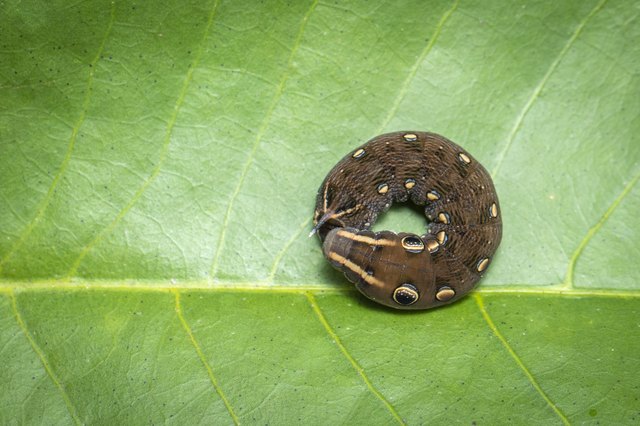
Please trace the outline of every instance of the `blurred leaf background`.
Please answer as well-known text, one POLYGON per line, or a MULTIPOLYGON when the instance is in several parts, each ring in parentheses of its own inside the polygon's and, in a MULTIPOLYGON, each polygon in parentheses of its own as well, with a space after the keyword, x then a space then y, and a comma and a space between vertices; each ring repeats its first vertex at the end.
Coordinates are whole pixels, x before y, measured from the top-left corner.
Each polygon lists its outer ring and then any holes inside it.
MULTIPOLYGON (((138 2, 93 0, 84 2, 0 2, 0 262, 0 424, 140 424, 144 423, 285 424, 450 424, 575 423, 636 424, 640 419, 640 285, 638 278, 640 227, 640 95, 640 3, 617 0, 545 2, 417 1, 276 1, 138 2), (472 295, 450 307, 419 313, 393 312, 365 301, 324 261, 318 240, 308 238, 316 190, 334 163, 356 146, 382 132, 406 129, 439 132, 467 148, 491 172, 501 199, 504 239, 488 274, 472 295)), ((423 224, 412 209, 394 208, 377 227, 419 232, 423 224)))

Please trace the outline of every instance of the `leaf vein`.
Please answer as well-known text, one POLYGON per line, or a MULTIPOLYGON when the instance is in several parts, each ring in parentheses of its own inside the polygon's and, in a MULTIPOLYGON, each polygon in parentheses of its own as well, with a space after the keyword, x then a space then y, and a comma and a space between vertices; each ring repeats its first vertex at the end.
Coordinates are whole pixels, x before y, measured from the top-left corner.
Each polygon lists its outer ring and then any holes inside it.
MULTIPOLYGON (((395 115, 402 101, 405 97, 409 87, 416 75, 419 67, 423 62, 435 44, 441 32, 444 25, 451 15, 456 9, 460 0, 456 0, 450 9, 446 11, 439 21, 429 41, 420 54, 410 70, 408 75, 404 81, 392 106, 386 117, 376 132, 376 134, 381 133, 395 115)), ((273 282, 278 267, 284 256, 294 242, 302 233, 311 219, 307 218, 299 225, 298 229, 284 245, 282 249, 277 253, 271 266, 268 281, 273 282)), ((326 4, 322 4, 331 7, 335 7, 335 5, 326 4)))
POLYGON ((507 137, 506 143, 498 155, 498 159, 495 166, 491 172, 491 177, 495 179, 498 172, 503 163, 505 158, 513 143, 517 134, 522 127, 524 120, 546 85, 550 78, 575 42, 583 30, 586 25, 591 19, 595 15, 604 7, 608 0, 601 0, 577 26, 573 33, 559 53, 550 65, 547 71, 534 89, 526 103, 520 111, 512 128, 507 137))
MULTIPOLYGON (((143 281, 139 282, 131 281, 91 281, 75 279, 71 280, 59 280, 31 281, 20 283, 0 279, 0 293, 8 294, 13 291, 26 292, 48 292, 57 291, 68 292, 77 291, 152 292, 167 293, 175 290, 188 291, 205 291, 213 293, 241 293, 245 294, 274 293, 298 295, 310 292, 317 294, 345 294, 357 291, 354 286, 330 287, 322 283, 303 283, 293 286, 277 286, 268 281, 242 282, 229 283, 213 287, 209 281, 143 281)), ((625 290, 598 288, 590 289, 568 289, 559 284, 540 286, 534 286, 515 283, 511 285, 482 286, 473 293, 487 294, 554 296, 581 297, 601 297, 625 299, 630 298, 640 298, 640 290, 625 290)))
POLYGON ((48 189, 46 194, 37 207, 36 212, 33 218, 25 227, 16 241, 0 261, 0 274, 4 265, 22 246, 36 227, 41 221, 52 200, 58 186, 67 170, 73 154, 79 131, 85 120, 93 91, 94 76, 96 66, 101 57, 103 51, 112 29, 115 19, 115 2, 111 3, 110 18, 100 44, 96 53, 89 65, 89 72, 81 109, 80 114, 73 127, 64 157, 48 189))
POLYGON ((493 334, 497 337, 511 357, 512 357, 518 366, 523 372, 533 387, 565 425, 571 425, 565 415, 547 395, 535 379, 522 360, 497 328, 491 317, 485 307, 482 297, 479 293, 474 293, 473 295, 483 318, 485 320, 493 334))
POLYGON ((284 256, 288 251, 293 244, 304 231, 307 227, 311 221, 311 217, 308 217, 299 225, 297 230, 292 235, 285 243, 282 249, 278 252, 274 258, 274 261, 270 269, 268 280, 270 282, 274 282, 275 276, 277 272, 279 266, 284 256))
POLYGON ((457 8, 460 0, 456 0, 451 7, 451 8, 446 11, 439 21, 429 41, 424 48, 411 68, 408 75, 404 81, 392 106, 387 115, 375 133, 377 134, 381 133, 390 122, 396 114, 409 89, 411 83, 417 74, 418 69, 433 48, 439 37, 446 22, 457 8))
POLYGON ((598 231, 599 231, 623 200, 631 191, 640 178, 640 172, 633 177, 616 198, 595 225, 590 228, 572 255, 568 266, 565 278, 561 287, 568 289, 573 288, 574 284, 574 279, 575 267, 578 259, 586 247, 598 231))
POLYGON ((314 0, 302 19, 285 68, 270 104, 267 110, 257 133, 252 147, 242 169, 241 174, 232 193, 225 212, 220 234, 216 247, 216 251, 213 258, 210 270, 210 275, 211 279, 215 279, 219 266, 220 258, 224 248, 226 237, 226 233, 233 207, 255 158, 256 153, 264 135, 270 124, 273 113, 281 98, 284 92, 287 80, 289 78, 294 58, 300 46, 303 35, 305 31, 308 20, 318 4, 318 0, 314 0))
POLYGON ((206 40, 210 32, 219 2, 219 0, 215 0, 208 18, 207 24, 198 48, 197 53, 192 63, 188 68, 187 72, 167 126, 158 162, 150 174, 137 190, 132 197, 111 222, 105 227, 86 245, 81 250, 78 256, 66 274, 67 279, 74 276, 83 260, 90 251, 108 234, 117 226, 139 200, 143 194, 159 175, 162 168, 167 158, 173 130, 176 124, 177 118, 186 97, 187 92, 191 82, 194 70, 197 68, 203 53, 206 40))
POLYGON ((18 308, 17 301, 14 291, 9 291, 9 296, 14 317, 19 327, 27 339, 32 349, 38 357, 45 371, 55 386, 59 391, 70 415, 76 424, 79 425, 83 424, 78 415, 77 410, 66 391, 63 385, 53 370, 47 359, 45 354, 36 342, 23 319, 18 308))
POLYGON ((314 295, 310 292, 304 292, 315 314, 329 336, 338 347, 344 356, 356 371, 363 381, 368 389, 375 397, 381 401, 394 418, 398 424, 404 425, 406 424, 395 408, 373 384, 366 374, 363 368, 362 368, 344 345, 339 337, 328 322, 317 302, 314 295))
POLYGON ((222 390, 213 372, 212 368, 208 362, 192 330, 183 314, 182 307, 180 300, 180 292, 174 289, 172 292, 175 298, 175 310, 181 324, 196 352, 199 358, 206 370, 210 381, 214 389, 224 404, 230 415, 235 425, 239 425, 239 420, 232 407, 229 401, 222 390))

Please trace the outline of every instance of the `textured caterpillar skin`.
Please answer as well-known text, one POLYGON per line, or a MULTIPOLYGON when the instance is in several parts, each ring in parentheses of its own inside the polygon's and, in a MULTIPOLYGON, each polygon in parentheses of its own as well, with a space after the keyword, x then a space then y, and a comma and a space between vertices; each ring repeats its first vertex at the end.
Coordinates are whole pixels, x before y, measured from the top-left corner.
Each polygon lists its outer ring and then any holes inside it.
POLYGON ((473 288, 486 270, 501 240, 502 224, 498 199, 491 177, 485 169, 473 156, 451 141, 435 133, 404 131, 377 136, 348 154, 330 171, 318 191, 314 219, 315 228, 323 244, 324 256, 338 269, 367 297, 381 304, 400 309, 426 309, 444 305, 460 299, 473 288), (393 202, 404 202, 409 200, 423 207, 428 223, 428 232, 422 236, 386 231, 376 233, 369 231, 380 213, 388 209, 393 202))

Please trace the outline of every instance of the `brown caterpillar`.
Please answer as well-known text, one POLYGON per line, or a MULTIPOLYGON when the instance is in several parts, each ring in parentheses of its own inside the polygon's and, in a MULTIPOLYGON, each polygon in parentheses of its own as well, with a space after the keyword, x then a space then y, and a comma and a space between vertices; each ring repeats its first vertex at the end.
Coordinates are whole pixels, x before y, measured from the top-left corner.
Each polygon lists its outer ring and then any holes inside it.
POLYGON ((324 256, 337 268, 367 297, 386 306, 402 309, 426 309, 445 305, 461 298, 472 289, 486 270, 501 240, 502 226, 498 199, 490 174, 469 153, 448 139, 434 133, 406 131, 385 134, 375 137, 343 158, 328 174, 318 192, 312 233, 317 232, 323 244, 324 256), (393 202, 404 202, 408 200, 423 207, 428 223, 428 232, 422 236, 386 231, 375 233, 369 230, 380 213, 388 209, 393 202))

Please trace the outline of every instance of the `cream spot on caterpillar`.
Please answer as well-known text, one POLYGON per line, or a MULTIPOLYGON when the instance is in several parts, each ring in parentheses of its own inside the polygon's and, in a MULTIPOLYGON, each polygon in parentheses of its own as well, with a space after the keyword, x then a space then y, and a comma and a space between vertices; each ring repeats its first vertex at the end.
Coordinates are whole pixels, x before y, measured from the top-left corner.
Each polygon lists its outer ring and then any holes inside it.
POLYGON ((343 271, 365 296, 386 306, 402 309, 427 309, 453 302, 468 293, 477 283, 488 266, 501 240, 502 228, 498 198, 489 173, 466 150, 444 137, 433 133, 413 131, 402 131, 377 136, 343 158, 326 177, 318 193, 314 215, 314 228, 323 243, 323 253, 335 267, 343 271), (373 232, 368 229, 393 202, 412 202, 424 209, 428 230, 422 235, 385 231, 373 232))

